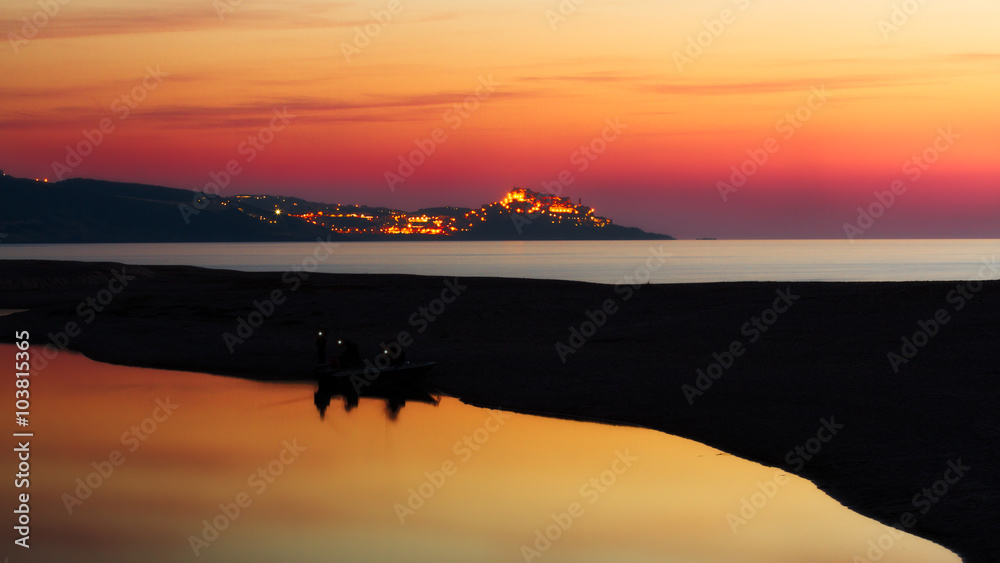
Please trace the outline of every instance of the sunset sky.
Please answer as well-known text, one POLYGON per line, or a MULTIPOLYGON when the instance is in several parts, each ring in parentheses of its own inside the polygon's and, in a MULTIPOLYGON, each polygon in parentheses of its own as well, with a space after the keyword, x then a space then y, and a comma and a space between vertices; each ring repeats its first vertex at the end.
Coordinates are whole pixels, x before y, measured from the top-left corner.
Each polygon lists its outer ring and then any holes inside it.
POLYGON ((514 185, 538 190, 561 175, 573 181, 561 191, 621 223, 681 237, 758 238, 843 238, 845 223, 857 223, 858 207, 869 207, 898 180, 905 189, 862 237, 999 237, 1000 223, 1000 4, 994 0, 849 0, 814 2, 783 0, 484 0, 268 1, 252 0, 5 0, 0 8, 0 169, 21 177, 86 177, 199 189, 234 159, 241 169, 222 194, 268 192, 330 202, 361 203, 407 209, 448 204, 471 207, 499 199, 514 185), (728 191, 735 166, 752 172, 738 191, 728 191), (387 172, 404 178, 390 188, 387 172), (400 158, 419 165, 400 171, 400 158), (89 153, 74 159, 67 146, 89 153), (744 163, 753 154, 767 162, 744 163))

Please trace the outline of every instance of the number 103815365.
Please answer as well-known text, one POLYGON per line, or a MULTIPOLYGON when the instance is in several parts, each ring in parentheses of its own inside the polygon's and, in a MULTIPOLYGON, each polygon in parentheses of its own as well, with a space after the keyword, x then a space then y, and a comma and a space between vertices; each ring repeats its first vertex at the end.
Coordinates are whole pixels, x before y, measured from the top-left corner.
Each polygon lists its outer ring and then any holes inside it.
POLYGON ((29 390, 30 384, 30 350, 29 333, 25 331, 17 331, 15 335, 15 345, 17 349, 15 353, 15 366, 16 388, 15 395, 16 419, 19 426, 28 426, 27 420, 30 404, 29 400, 30 396, 29 390))

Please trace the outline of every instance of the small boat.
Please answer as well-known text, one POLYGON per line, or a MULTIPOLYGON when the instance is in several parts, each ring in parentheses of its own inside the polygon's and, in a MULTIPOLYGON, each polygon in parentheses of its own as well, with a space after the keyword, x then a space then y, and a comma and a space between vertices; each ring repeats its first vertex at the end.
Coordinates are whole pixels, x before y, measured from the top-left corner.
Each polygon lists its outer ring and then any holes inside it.
MULTIPOLYGON (((375 360, 363 359, 357 344, 346 338, 340 337, 336 342, 339 354, 331 358, 329 362, 316 365, 316 377, 321 383, 325 380, 334 381, 341 380, 346 381, 350 380, 355 381, 360 377, 368 384, 418 381, 437 363, 433 362, 407 362, 405 351, 398 349, 395 354, 386 349, 375 360), (389 365, 380 366, 380 359, 389 365)), ((326 348, 324 330, 318 332, 317 349, 322 357, 326 348)))
POLYGON ((347 380, 353 377, 359 377, 370 383, 412 382, 421 379, 435 366, 437 362, 405 362, 380 369, 373 365, 365 368, 356 368, 348 369, 340 368, 334 369, 328 364, 321 364, 316 366, 317 376, 334 380, 347 380))

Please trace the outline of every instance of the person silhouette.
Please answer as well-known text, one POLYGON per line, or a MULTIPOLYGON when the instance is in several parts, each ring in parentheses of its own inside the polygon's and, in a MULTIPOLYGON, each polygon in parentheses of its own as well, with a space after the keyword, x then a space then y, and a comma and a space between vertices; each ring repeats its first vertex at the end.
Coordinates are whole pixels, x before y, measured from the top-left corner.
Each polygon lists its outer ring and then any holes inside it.
POLYGON ((316 342, 317 356, 317 365, 322 365, 327 361, 326 356, 326 338, 324 330, 319 330, 317 336, 316 342))
POLYGON ((343 347, 343 352, 339 357, 341 368, 356 368, 362 366, 362 360, 359 348, 357 344, 345 338, 338 339, 338 346, 343 347))

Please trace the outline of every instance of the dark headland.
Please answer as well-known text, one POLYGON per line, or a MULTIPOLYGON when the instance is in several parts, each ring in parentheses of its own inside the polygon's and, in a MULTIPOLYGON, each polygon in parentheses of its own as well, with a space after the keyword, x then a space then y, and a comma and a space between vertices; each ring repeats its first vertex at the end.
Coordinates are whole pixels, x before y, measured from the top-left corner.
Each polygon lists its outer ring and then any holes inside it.
POLYGON ((665 240, 673 237, 615 224, 579 200, 515 187, 501 199, 475 209, 447 206, 408 211, 363 205, 314 202, 298 198, 272 195, 242 195, 222 196, 223 187, 210 182, 197 191, 147 185, 75 178, 56 182, 16 178, 0 172, 0 242, 8 244, 223 242, 276 242, 328 240, 333 241, 423 241, 556 240, 665 240))
MULTIPOLYGON (((431 384, 471 404, 561 417, 593 419, 646 427, 696 440, 738 456, 799 474, 857 512, 944 545, 969 562, 1000 562, 1000 481, 1000 379, 1000 282, 971 287, 964 282, 878 283, 753 283, 646 285, 627 289, 587 283, 477 278, 456 279, 387 275, 310 275, 294 289, 281 273, 246 273, 185 267, 142 267, 64 262, 0 261, 0 308, 30 310, 0 318, 0 340, 10 342, 16 330, 30 330, 34 350, 54 338, 98 361, 271 380, 308 380, 312 374, 315 329, 351 336, 368 356, 406 331, 415 341, 406 349, 409 360, 438 360, 431 384), (241 343, 226 338, 278 291, 285 297, 241 343), (824 420, 843 427, 807 460, 794 449, 813 444, 824 420), (585 326, 610 299, 615 306, 600 327, 585 326), (108 288, 122 289, 99 311, 87 299, 111 297, 108 288), (591 336, 583 342, 572 335, 571 326, 591 336), (435 305, 448 287, 450 304, 435 305), (67 323, 76 323, 75 336, 66 337, 67 323), (928 322, 944 310, 948 320, 928 322), (888 353, 899 353, 894 367, 888 353)), ((867 545, 857 545, 858 561, 866 561, 867 545)))

